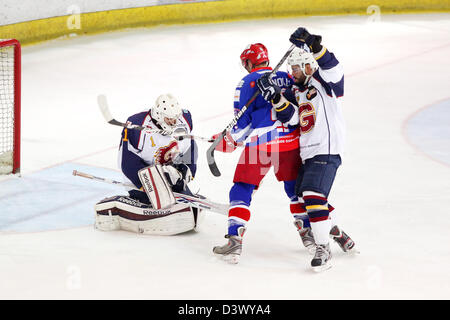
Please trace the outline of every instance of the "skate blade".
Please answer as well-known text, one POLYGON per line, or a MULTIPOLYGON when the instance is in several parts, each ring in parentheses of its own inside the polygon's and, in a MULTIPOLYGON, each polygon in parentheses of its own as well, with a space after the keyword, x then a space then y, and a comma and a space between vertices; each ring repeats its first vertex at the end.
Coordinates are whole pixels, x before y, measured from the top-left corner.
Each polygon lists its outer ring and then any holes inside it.
POLYGON ((317 273, 319 273, 327 270, 331 268, 332 267, 331 263, 327 262, 325 265, 317 266, 312 266, 312 270, 317 273))
POLYGON ((216 256, 220 259, 230 264, 237 264, 239 263, 240 255, 236 254, 226 254, 228 255, 217 254, 215 253, 216 256))

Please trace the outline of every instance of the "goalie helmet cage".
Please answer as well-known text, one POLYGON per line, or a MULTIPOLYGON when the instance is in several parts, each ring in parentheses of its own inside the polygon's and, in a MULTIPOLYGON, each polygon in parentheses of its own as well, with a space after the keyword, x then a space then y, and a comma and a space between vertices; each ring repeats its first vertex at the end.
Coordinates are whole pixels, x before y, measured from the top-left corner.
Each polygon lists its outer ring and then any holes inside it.
POLYGON ((21 49, 19 41, 12 39, 0 39, 0 174, 20 173, 20 115, 21 65, 21 49))

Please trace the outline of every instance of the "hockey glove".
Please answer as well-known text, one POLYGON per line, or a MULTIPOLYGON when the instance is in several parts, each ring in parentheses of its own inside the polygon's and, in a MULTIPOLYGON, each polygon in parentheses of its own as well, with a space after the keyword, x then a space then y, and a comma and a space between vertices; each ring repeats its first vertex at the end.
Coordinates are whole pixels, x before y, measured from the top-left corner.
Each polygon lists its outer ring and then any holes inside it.
POLYGON ((262 76, 256 81, 257 85, 258 88, 261 93, 262 97, 267 101, 270 102, 280 94, 281 88, 276 85, 271 76, 270 73, 267 73, 262 76))
POLYGON ((176 141, 172 141, 169 145, 162 147, 158 149, 155 155, 155 163, 161 165, 169 163, 178 155, 180 151, 179 152, 178 144, 176 141))
MULTIPOLYGON (((234 140, 229 132, 227 132, 227 133, 224 137, 216 147, 215 150, 218 151, 222 152, 229 153, 233 152, 237 147, 238 143, 234 140)), ((213 135, 211 139, 214 140, 222 133, 218 133, 218 134, 213 135)))
POLYGON ((313 35, 308 32, 306 28, 300 27, 290 36, 289 41, 295 45, 300 48, 304 48, 305 44, 306 45, 311 49, 313 53, 317 53, 321 51, 322 47, 321 43, 322 37, 319 35, 313 35))

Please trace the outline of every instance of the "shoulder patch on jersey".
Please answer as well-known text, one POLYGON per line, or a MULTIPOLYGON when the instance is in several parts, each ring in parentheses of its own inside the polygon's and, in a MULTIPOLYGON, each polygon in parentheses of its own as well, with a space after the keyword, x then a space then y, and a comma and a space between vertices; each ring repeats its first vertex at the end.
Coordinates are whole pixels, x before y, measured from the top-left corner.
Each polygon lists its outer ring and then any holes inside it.
POLYGON ((244 80, 242 80, 238 83, 237 88, 241 88, 244 84, 244 80))
POLYGON ((311 100, 316 97, 317 93, 317 89, 313 86, 309 86, 307 91, 306 96, 308 100, 311 100))

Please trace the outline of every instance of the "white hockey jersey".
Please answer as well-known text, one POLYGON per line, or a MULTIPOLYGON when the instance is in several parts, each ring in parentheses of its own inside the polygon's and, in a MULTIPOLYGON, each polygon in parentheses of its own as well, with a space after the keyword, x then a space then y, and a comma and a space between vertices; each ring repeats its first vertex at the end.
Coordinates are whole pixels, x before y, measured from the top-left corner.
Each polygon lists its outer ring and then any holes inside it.
MULTIPOLYGON (((155 164, 155 159, 160 151, 171 144, 175 139, 171 136, 131 129, 124 129, 122 132, 122 139, 119 147, 118 160, 118 165, 125 176, 125 182, 131 182, 139 189, 142 185, 136 173, 141 169, 155 164)), ((195 152, 194 141, 190 139, 184 139, 178 142, 178 148, 180 152, 177 158, 185 158, 183 162, 189 166, 193 175, 195 175, 196 167, 196 157, 193 153, 195 152)), ((149 112, 142 112, 127 118, 129 122, 153 129, 160 129, 152 119, 149 112)), ((190 134, 192 130, 192 119, 189 111, 183 110, 182 114, 177 121, 176 126, 174 131, 182 130, 190 134)))
POLYGON ((320 154, 330 154, 343 156, 345 145, 345 134, 346 128, 341 105, 341 100, 343 96, 344 77, 342 68, 337 59, 324 47, 320 53, 314 55, 320 67, 313 75, 305 87, 292 86, 291 90, 295 95, 298 106, 288 124, 293 125, 299 124, 300 128, 300 154, 303 161, 320 154))

